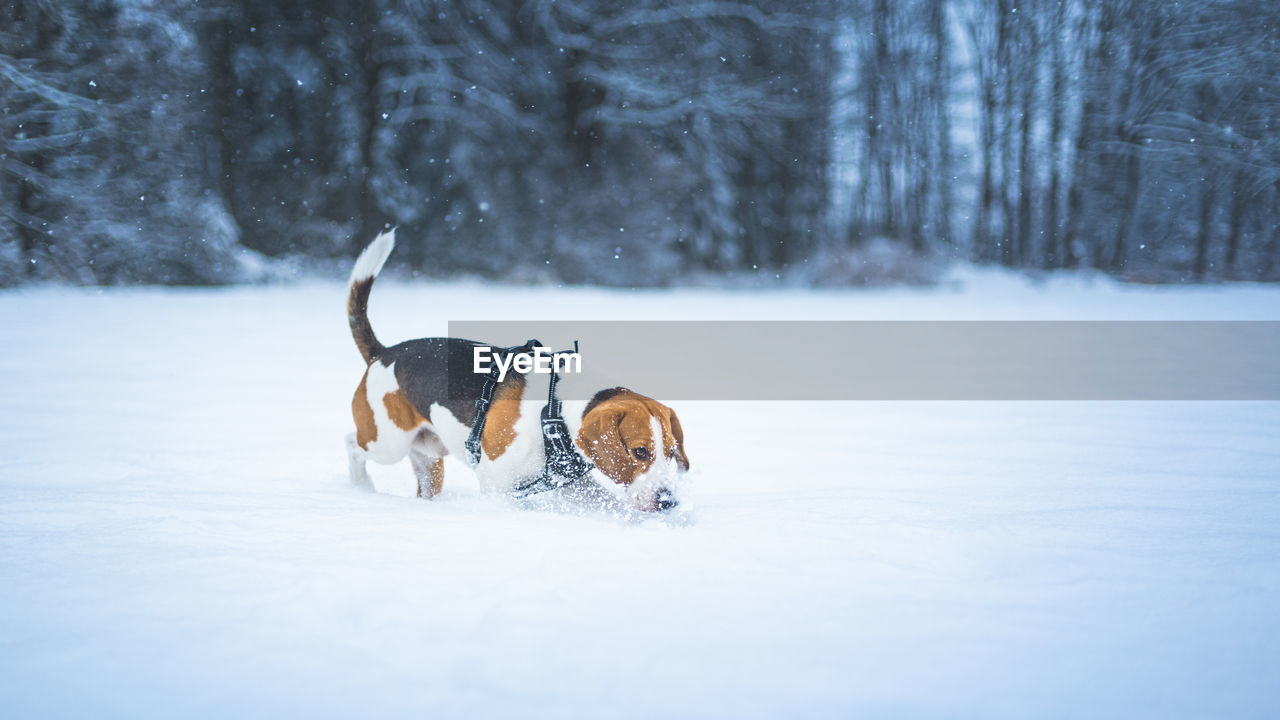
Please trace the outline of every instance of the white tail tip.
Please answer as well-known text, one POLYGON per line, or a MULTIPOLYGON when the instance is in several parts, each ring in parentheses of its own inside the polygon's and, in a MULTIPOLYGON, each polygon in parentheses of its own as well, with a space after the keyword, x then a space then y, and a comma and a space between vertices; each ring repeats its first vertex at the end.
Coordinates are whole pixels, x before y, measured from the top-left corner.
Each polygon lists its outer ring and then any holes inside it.
POLYGON ((374 277, 379 273, 395 245, 395 228, 379 234, 361 253, 357 259, 353 268, 350 282, 354 283, 374 277))

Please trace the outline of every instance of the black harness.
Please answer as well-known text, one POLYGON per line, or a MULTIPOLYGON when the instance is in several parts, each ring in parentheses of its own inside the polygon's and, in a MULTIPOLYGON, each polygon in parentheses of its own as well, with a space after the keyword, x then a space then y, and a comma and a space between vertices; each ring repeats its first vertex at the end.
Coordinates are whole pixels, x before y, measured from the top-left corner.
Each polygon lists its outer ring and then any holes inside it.
MULTIPOLYGON (((555 356, 560 353, 552 353, 551 372, 549 382, 548 400, 541 413, 541 425, 544 447, 544 465, 542 474, 513 489, 513 496, 520 498, 558 488, 586 477, 594 466, 575 449, 566 423, 562 414, 562 405, 556 393, 558 375, 555 371, 555 356)), ((482 434, 498 381, 499 370, 495 362, 486 376, 480 396, 475 401, 476 413, 465 446, 470 464, 475 467, 480 460, 482 434)), ((506 354, 527 354, 543 344, 532 338, 523 345, 505 349, 506 354)))

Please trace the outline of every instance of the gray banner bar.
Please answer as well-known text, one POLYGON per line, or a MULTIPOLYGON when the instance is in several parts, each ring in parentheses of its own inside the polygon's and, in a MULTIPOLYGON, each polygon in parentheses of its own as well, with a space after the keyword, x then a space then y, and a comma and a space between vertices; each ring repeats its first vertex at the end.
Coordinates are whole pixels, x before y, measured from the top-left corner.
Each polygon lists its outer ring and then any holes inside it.
POLYGON ((688 400, 1280 400, 1280 321, 921 321, 895 322, 688 321, 552 322, 461 321, 449 323, 449 335, 509 347, 534 337, 558 351, 579 342, 582 359, 581 382, 565 383, 566 394, 621 385, 665 401, 688 400))

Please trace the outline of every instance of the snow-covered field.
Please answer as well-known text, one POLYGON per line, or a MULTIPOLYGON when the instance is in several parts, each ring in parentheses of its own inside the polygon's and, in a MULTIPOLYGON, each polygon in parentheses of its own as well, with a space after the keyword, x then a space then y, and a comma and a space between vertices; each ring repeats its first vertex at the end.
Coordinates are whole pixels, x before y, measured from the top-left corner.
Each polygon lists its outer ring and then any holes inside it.
MULTIPOLYGON (((677 520, 617 518, 585 508, 531 509, 479 494, 468 470, 451 460, 442 500, 414 500, 409 466, 370 467, 383 494, 363 494, 348 487, 342 441, 361 364, 348 334, 339 283, 226 290, 113 290, 42 288, 0 294, 0 717, 634 717, 1259 718, 1280 713, 1280 403, 678 403, 696 478, 690 510, 677 520)), ((969 271, 942 288, 836 292, 622 291, 380 283, 372 295, 372 321, 383 341, 440 333, 449 319, 667 319, 1280 319, 1280 287, 1141 288, 1064 277, 1040 284, 969 271)))

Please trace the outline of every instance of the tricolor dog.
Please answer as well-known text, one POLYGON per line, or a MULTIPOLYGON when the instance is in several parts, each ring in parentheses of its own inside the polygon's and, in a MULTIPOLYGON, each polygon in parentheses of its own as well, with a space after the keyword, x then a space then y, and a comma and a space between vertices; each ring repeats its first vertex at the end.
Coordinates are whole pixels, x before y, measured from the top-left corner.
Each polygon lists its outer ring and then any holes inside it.
MULTIPOLYGON (((360 487, 373 490, 366 468, 367 459, 387 465, 409 458, 417 478, 419 497, 432 498, 441 491, 444 477, 443 457, 450 454, 465 459, 478 455, 474 466, 482 491, 511 493, 529 486, 547 473, 548 461, 541 415, 549 406, 550 374, 520 373, 501 354, 494 359, 507 367, 500 382, 490 383, 491 398, 483 415, 476 402, 486 391, 486 374, 476 372, 476 349, 490 346, 458 338, 422 338, 386 347, 376 338, 366 312, 372 283, 394 247, 394 231, 381 234, 359 255, 352 272, 348 300, 348 319, 355 343, 367 365, 351 403, 356 432, 347 437, 351 479, 360 487), (479 453, 468 452, 467 440, 478 420, 479 453)), ((577 394, 591 400, 563 403, 563 419, 569 433, 561 448, 585 471, 597 482, 644 511, 668 510, 676 505, 675 487, 689 466, 680 420, 672 409, 653 399, 621 387, 577 394)))

